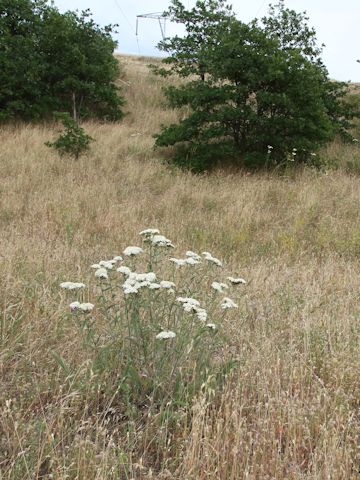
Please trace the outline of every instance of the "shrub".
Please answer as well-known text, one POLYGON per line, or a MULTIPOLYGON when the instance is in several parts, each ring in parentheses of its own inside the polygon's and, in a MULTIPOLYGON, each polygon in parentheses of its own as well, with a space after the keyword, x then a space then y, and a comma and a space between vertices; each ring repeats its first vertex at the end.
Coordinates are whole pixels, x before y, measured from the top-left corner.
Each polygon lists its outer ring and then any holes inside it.
MULTIPOLYGON (((153 228, 140 232, 144 242, 144 247, 130 246, 124 250, 123 257, 117 256, 110 260, 104 260, 92 265, 97 284, 87 288, 92 298, 96 298, 95 305, 84 301, 84 296, 71 297, 71 315, 75 315, 83 338, 83 346, 91 352, 91 364, 89 368, 101 384, 101 389, 125 417, 136 415, 145 409, 150 412, 173 411, 190 407, 193 398, 206 387, 212 392, 216 391, 225 375, 234 363, 226 352, 226 344, 221 324, 226 315, 237 309, 238 305, 226 295, 233 296, 245 281, 240 278, 227 277, 226 283, 221 261, 205 251, 202 256, 188 250, 184 258, 173 258, 166 252, 173 249, 172 243, 153 228)), ((60 286, 70 292, 83 292, 85 285, 81 283, 63 282, 60 286)))
POLYGON ((331 82, 320 58, 321 49, 317 48, 314 30, 308 27, 306 17, 284 7, 284 2, 270 9, 269 16, 246 24, 236 19, 224 0, 210 0, 198 1, 193 9, 187 11, 179 0, 174 0, 168 13, 173 21, 184 23, 187 36, 166 39, 158 45, 160 49, 171 54, 163 62, 164 68, 154 68, 156 74, 165 76, 178 75, 189 80, 179 85, 166 88, 165 93, 171 107, 176 108, 186 107, 188 112, 179 123, 164 127, 156 137, 156 146, 180 145, 187 155, 177 155, 174 161, 198 171, 209 168, 215 163, 230 157, 234 163, 256 166, 275 165, 287 162, 289 158, 297 163, 311 161, 311 155, 319 146, 333 138, 338 133, 345 133, 351 126, 349 120, 354 114, 349 105, 342 101, 346 91, 343 83, 331 82), (269 144, 272 148, 270 157, 268 153, 269 144))
POLYGON ((82 127, 67 113, 58 114, 56 116, 62 121, 65 131, 53 142, 47 142, 46 145, 54 148, 59 152, 60 156, 66 155, 74 157, 76 160, 89 149, 90 142, 95 140, 91 136, 87 135, 82 127))

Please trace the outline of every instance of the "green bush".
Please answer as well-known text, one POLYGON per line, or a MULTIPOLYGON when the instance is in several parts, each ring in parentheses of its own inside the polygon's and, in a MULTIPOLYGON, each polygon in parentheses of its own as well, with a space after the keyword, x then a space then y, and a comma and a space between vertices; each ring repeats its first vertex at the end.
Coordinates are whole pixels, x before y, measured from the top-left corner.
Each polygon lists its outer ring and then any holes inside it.
POLYGON ((91 136, 87 135, 82 127, 67 113, 57 113, 57 118, 62 121, 65 131, 53 142, 46 142, 47 146, 55 148, 61 156, 65 155, 72 156, 76 160, 89 149, 90 142, 95 140, 91 136))
POLYGON ((318 148, 339 133, 346 133, 351 126, 349 121, 354 114, 353 108, 342 100, 346 93, 345 84, 330 81, 325 67, 321 61, 314 30, 308 27, 306 17, 284 7, 284 2, 270 9, 269 16, 246 24, 236 19, 224 0, 210 0, 198 1, 193 9, 187 10, 179 0, 173 0, 168 13, 172 20, 184 24, 186 29, 186 36, 166 39, 158 45, 160 49, 171 54, 163 62, 163 67, 154 69, 155 73, 165 76, 177 75, 189 80, 178 85, 166 88, 165 93, 172 109, 186 107, 189 112, 179 123, 164 127, 156 137, 156 146, 163 147, 175 145, 181 147, 174 160, 177 164, 196 170, 204 170, 228 157, 237 164, 257 167, 285 164, 290 160, 296 163, 307 162, 318 148), (267 154, 270 145, 271 155, 267 154))

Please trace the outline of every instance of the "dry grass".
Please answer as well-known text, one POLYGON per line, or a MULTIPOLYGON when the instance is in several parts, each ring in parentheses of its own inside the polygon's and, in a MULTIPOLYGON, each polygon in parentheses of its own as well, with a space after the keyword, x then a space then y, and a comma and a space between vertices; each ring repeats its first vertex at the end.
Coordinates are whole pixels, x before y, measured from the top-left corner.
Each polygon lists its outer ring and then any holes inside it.
MULTIPOLYGON (((165 109, 158 80, 149 75, 144 62, 130 56, 123 59, 127 85, 123 86, 129 114, 121 124, 87 123, 86 128, 96 140, 88 157, 75 162, 60 158, 43 144, 53 137, 54 130, 44 126, 2 127, 0 155, 0 395, 0 479, 126 479, 167 478, 203 480, 324 479, 359 479, 360 335, 360 186, 358 178, 339 171, 319 172, 307 170, 284 176, 219 172, 202 177, 171 170, 162 165, 152 147, 152 135, 161 125, 175 119, 175 113, 165 109), (230 346, 240 365, 225 386, 223 394, 212 401, 201 399, 192 407, 191 422, 180 422, 172 433, 155 430, 150 418, 124 433, 122 425, 105 420, 102 395, 89 384, 80 390, 74 377, 66 379, 51 352, 57 351, 80 374, 89 360, 81 347, 76 325, 64 315, 65 302, 57 286, 61 280, 86 278, 89 265, 100 258, 120 253, 127 244, 137 244, 139 230, 151 226, 157 226, 182 249, 209 250, 225 260, 231 270, 249 279, 236 320, 226 325, 230 346)), ((339 158, 343 153, 340 145, 329 146, 339 158)))

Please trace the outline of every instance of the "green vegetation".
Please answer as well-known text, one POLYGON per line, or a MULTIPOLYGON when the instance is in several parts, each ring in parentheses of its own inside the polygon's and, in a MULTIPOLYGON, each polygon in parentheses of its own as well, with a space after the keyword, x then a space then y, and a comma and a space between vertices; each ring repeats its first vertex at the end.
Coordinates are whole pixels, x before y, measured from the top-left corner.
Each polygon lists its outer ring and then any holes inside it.
POLYGON ((56 116, 61 120, 65 130, 54 142, 46 142, 47 146, 56 148, 55 149, 59 152, 60 156, 66 155, 71 156, 76 160, 84 153, 89 150, 90 142, 95 140, 91 136, 87 135, 82 127, 67 113, 58 113, 56 116))
POLYGON ((168 13, 172 21, 185 24, 186 36, 166 39, 158 45, 161 50, 171 55, 163 60, 164 68, 154 68, 155 73, 164 76, 177 75, 188 80, 177 86, 166 87, 165 92, 171 107, 184 109, 185 114, 179 122, 163 128, 156 138, 156 145, 160 147, 178 145, 175 163, 199 171, 210 168, 213 164, 227 157, 234 163, 254 167, 311 161, 319 147, 339 134, 348 134, 354 112, 350 105, 342 101, 346 91, 344 83, 330 81, 327 71, 320 57, 321 51, 316 44, 315 30, 309 28, 306 16, 285 8, 283 1, 271 8, 267 17, 246 24, 236 19, 225 0, 210 0, 198 1, 193 9, 187 10, 179 0, 173 0, 168 13))
POLYGON ((79 14, 70 11, 63 14, 43 0, 0 0, 0 120, 18 119, 33 120, 49 117, 55 111, 76 112, 77 116, 117 120, 123 116, 121 109, 123 101, 115 84, 119 74, 118 62, 113 55, 116 43, 111 37, 113 26, 102 28, 95 24, 88 10, 79 14))

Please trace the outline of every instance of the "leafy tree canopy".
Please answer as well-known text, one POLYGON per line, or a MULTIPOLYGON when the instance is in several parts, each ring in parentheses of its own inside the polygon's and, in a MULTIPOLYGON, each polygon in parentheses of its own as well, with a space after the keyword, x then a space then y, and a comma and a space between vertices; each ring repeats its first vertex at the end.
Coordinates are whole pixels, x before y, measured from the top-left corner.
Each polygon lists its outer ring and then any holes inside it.
POLYGON ((54 111, 76 112, 79 116, 93 116, 114 120, 122 118, 121 107, 123 103, 115 83, 118 76, 118 63, 113 54, 116 44, 111 37, 113 26, 101 28, 93 21, 89 10, 78 14, 74 12, 61 13, 45 1, 17 0, 0 0, 0 119, 22 118, 29 119, 38 119, 49 115, 54 111))
POLYGON ((317 148, 340 132, 346 132, 351 126, 349 120, 354 114, 342 100, 345 93, 345 84, 330 81, 327 70, 321 60, 321 49, 317 46, 315 31, 308 26, 305 14, 286 9, 283 2, 271 7, 268 16, 247 24, 237 20, 225 0, 199 0, 193 9, 187 10, 179 0, 174 0, 168 14, 174 20, 185 24, 186 36, 165 39, 158 47, 170 55, 163 62, 163 67, 155 69, 155 73, 165 76, 178 75, 185 79, 180 85, 168 87, 165 92, 172 108, 185 108, 181 122, 163 128, 156 138, 156 146, 177 145, 176 163, 197 170, 207 169, 221 158, 229 157, 235 162, 255 166, 261 166, 291 161, 304 162, 310 160, 317 148))

